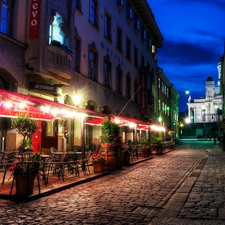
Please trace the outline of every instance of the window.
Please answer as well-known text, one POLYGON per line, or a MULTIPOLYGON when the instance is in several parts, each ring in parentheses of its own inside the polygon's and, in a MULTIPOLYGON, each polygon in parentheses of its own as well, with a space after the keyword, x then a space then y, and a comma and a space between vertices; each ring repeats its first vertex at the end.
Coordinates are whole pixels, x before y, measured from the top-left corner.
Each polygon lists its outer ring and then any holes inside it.
POLYGON ((130 23, 132 22, 133 18, 133 11, 131 6, 129 2, 127 2, 127 22, 130 23))
POLYGON ((141 35, 142 41, 146 41, 147 39, 147 34, 146 30, 142 24, 141 35))
POLYGON ((126 58, 130 60, 131 60, 131 42, 129 38, 127 36, 126 41, 126 58))
POLYGON ((149 35, 147 35, 147 47, 149 52, 152 48, 152 44, 151 39, 149 35))
POLYGON ((117 4, 123 6, 124 6, 124 0, 117 0, 117 4))
POLYGON ((121 12, 124 8, 124 0, 117 0, 117 7, 119 12, 121 12))
POLYGON ((108 55, 107 55, 104 60, 104 86, 111 89, 110 82, 111 84, 111 62, 108 55))
POLYGON ((91 23, 97 27, 98 26, 97 21, 97 10, 98 4, 97 0, 90 0, 90 17, 89 19, 91 23))
POLYGON ((134 20, 134 24, 135 34, 138 34, 140 30, 141 25, 140 22, 140 21, 136 14, 135 13, 134 20))
POLYGON ((126 78, 126 96, 129 100, 131 97, 131 78, 129 73, 128 71, 126 78))
POLYGON ((202 122, 205 122, 206 120, 206 113, 205 112, 207 111, 203 110, 202 111, 202 122))
POLYGON ((104 35, 107 39, 111 41, 111 18, 106 12, 104 19, 104 35))
POLYGON ((10 35, 11 29, 10 30, 11 25, 12 9, 12 1, 10 0, 0 0, 0 8, 1 6, 0 15, 0 32, 1 32, 7 35, 10 35))
POLYGON ((75 44, 74 55, 74 63, 75 61, 74 66, 74 70, 78 72, 80 72, 80 56, 81 46, 80 39, 79 37, 75 35, 75 41, 74 39, 75 44))
POLYGON ((122 29, 119 27, 117 27, 117 48, 121 53, 122 51, 122 29))
POLYGON ((75 2, 76 6, 75 4, 76 9, 80 11, 81 12, 82 7, 81 9, 82 6, 81 1, 83 0, 76 0, 76 4, 75 2))
POLYGON ((55 17, 54 15, 54 19, 51 25, 50 24, 49 37, 49 44, 51 44, 53 40, 54 41, 60 42, 60 44, 64 44, 65 42, 65 36, 63 31, 62 28, 63 21, 61 15, 59 15, 56 11, 55 17))
POLYGON ((120 94, 122 94, 122 73, 121 66, 119 65, 116 70, 116 92, 120 94))
POLYGON ((138 66, 138 48, 137 50, 136 46, 134 46, 134 64, 137 68, 138 66))
POLYGON ((97 76, 98 72, 97 74, 98 62, 98 53, 94 42, 93 41, 92 45, 89 46, 89 78, 94 81, 97 81, 97 76))

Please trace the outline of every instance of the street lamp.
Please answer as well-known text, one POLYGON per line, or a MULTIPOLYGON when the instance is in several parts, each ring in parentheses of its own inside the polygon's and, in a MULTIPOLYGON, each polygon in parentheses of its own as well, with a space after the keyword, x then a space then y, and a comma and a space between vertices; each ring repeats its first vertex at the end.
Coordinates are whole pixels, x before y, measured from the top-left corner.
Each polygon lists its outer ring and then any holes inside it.
POLYGON ((77 92, 77 90, 73 96, 73 100, 75 105, 78 106, 81 100, 81 98, 79 94, 77 92))
POLYGON ((190 94, 190 92, 187 88, 185 92, 186 95, 190 94))

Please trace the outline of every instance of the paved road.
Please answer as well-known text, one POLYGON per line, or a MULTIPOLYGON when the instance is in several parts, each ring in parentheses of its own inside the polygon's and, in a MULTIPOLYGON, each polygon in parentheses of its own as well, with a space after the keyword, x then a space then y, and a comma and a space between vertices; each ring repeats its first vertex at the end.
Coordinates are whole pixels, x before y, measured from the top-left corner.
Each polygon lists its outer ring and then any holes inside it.
POLYGON ((73 225, 78 224, 122 224, 126 225, 131 224, 168 225, 210 224, 220 225, 225 224, 225 195, 224 191, 225 175, 224 161, 225 159, 225 153, 219 150, 217 146, 213 146, 211 142, 198 142, 197 144, 187 143, 177 146, 177 150, 171 152, 164 155, 155 156, 150 160, 131 167, 127 167, 120 171, 113 172, 109 175, 87 183, 82 184, 47 197, 25 203, 16 203, 5 200, 0 200, 0 224, 9 224, 13 225, 18 224, 46 224, 50 225, 55 224, 69 224, 73 225))

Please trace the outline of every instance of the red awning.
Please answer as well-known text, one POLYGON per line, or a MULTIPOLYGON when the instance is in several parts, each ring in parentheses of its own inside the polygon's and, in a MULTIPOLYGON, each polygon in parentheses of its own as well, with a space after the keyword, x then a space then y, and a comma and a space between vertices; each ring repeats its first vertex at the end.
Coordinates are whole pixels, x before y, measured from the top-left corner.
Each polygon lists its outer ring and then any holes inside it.
POLYGON ((14 92, 10 92, 0 89, 0 111, 1 109, 0 116, 3 117, 15 117, 20 113, 24 113, 28 116, 32 118, 39 119, 44 119, 51 120, 57 118, 71 118, 77 116, 82 116, 82 114, 86 114, 90 117, 92 116, 94 117, 101 116, 101 113, 87 109, 77 107, 55 102, 49 100, 36 97, 22 94, 14 92))
POLYGON ((132 118, 125 117, 114 115, 109 115, 102 118, 98 118, 90 120, 89 120, 86 122, 85 123, 89 125, 101 125, 103 120, 106 118, 113 118, 115 122, 119 123, 122 126, 131 126, 133 125, 137 127, 137 129, 148 130, 149 130, 149 125, 150 127, 151 123, 144 122, 144 121, 132 118))
POLYGON ((90 120, 89 120, 85 122, 85 124, 92 125, 96 125, 101 126, 102 122, 103 122, 104 118, 98 118, 90 120))

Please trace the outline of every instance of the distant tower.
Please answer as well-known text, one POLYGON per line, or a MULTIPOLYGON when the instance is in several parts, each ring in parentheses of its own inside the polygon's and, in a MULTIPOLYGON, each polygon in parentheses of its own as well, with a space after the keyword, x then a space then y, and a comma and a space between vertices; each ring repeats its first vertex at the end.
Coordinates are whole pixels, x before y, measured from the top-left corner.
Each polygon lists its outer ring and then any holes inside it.
POLYGON ((210 99, 210 98, 212 99, 215 95, 215 89, 214 80, 210 75, 206 80, 206 87, 205 85, 206 91, 206 99, 210 99))

